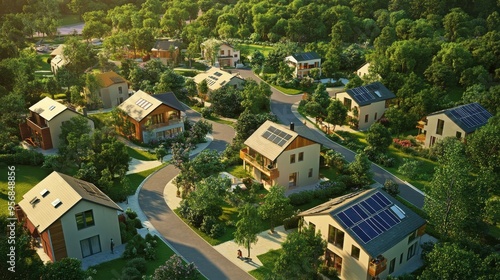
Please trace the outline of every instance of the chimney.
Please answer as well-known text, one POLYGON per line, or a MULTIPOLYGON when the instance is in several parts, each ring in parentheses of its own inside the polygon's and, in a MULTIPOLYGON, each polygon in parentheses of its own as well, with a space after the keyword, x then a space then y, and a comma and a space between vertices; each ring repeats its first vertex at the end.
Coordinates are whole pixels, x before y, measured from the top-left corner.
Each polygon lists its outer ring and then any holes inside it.
POLYGON ((290 122, 290 130, 293 131, 294 131, 294 123, 292 122, 290 122))

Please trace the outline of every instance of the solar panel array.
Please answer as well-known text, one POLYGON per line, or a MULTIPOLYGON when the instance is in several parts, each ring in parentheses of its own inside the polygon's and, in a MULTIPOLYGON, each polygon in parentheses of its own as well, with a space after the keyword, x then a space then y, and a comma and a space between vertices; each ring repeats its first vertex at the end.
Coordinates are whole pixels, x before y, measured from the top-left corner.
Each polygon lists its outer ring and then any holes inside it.
POLYGON ((153 104, 149 102, 142 98, 140 98, 135 104, 144 109, 145 110, 146 110, 152 106, 153 104))
POLYGON ((218 77, 221 77, 223 74, 219 72, 215 72, 214 75, 218 77))
POLYGON ((273 126, 270 126, 262 135, 264 138, 276 144, 281 147, 290 139, 293 137, 289 134, 273 126))
POLYGON ((351 91, 354 95, 353 94, 353 98, 357 100, 358 103, 367 101, 374 100, 376 99, 374 95, 364 86, 360 86, 362 87, 359 87, 351 89, 351 91))
POLYGON ((212 86, 214 84, 218 81, 218 78, 211 75, 209 75, 207 79, 205 80, 207 80, 207 84, 208 86, 212 86))
POLYGON ((492 115, 477 103, 472 103, 466 105, 460 106, 449 110, 449 112, 455 119, 463 124, 468 128, 473 128, 482 125, 486 124, 488 120, 492 115))
POLYGON ((392 202, 385 197, 382 193, 376 192, 375 194, 341 212, 336 215, 340 221, 344 224, 346 228, 350 228, 364 243, 367 243, 381 234, 385 232, 401 222, 401 219, 390 208, 392 202))

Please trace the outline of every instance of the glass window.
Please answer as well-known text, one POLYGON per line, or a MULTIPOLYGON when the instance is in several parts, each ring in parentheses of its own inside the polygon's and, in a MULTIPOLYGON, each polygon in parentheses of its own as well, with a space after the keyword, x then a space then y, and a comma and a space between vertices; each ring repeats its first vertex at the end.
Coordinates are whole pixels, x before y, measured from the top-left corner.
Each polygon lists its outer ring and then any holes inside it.
POLYGON ((352 244, 351 252, 351 256, 356 259, 359 260, 360 253, 360 249, 357 247, 353 245, 352 244))
POLYGON ((298 159, 299 163, 301 161, 303 161, 304 153, 302 152, 301 151, 298 155, 298 159))
POLYGON ((291 154, 293 155, 290 155, 290 163, 295 163, 295 154, 291 154))
POLYGON ((344 232, 330 225, 329 224, 328 241, 328 242, 341 249, 343 248, 344 238, 344 232))
POLYGON ((378 113, 376 112, 374 116, 374 119, 376 122, 377 118, 378 113))
POLYGON ((442 135, 444 127, 444 121, 440 119, 438 119, 437 127, 436 130, 436 134, 441 135, 442 135))
POLYGON ((418 242, 416 242, 408 248, 408 251, 407 260, 411 259, 414 255, 415 255, 418 242))
POLYGON ((408 244, 412 242, 417 236, 417 230, 416 230, 410 234, 408 238, 408 244))
POLYGON ((348 98, 344 98, 344 106, 345 106, 349 109, 347 110, 351 110, 352 104, 352 100, 348 98))
POLYGON ((82 253, 82 257, 85 257, 96 254, 101 252, 101 247, 100 242, 99 235, 97 235, 80 241, 81 249, 82 253))
POLYGON ((224 50, 220 50, 220 55, 224 55, 224 50))
POLYGON ((310 179, 313 175, 313 170, 314 169, 310 168, 308 174, 308 176, 310 179))
POLYGON ((367 123, 369 118, 369 116, 367 113, 365 116, 365 123, 367 123))
POLYGON ((403 260, 403 257, 404 253, 401 253, 400 258, 399 264, 400 263, 401 264, 403 260))
POLYGON ((456 137, 457 139, 461 139, 462 137, 462 133, 458 131, 456 133, 456 137))
POLYGON ((390 263, 389 270, 389 274, 393 273, 395 269, 395 264, 396 258, 395 258, 391 260, 390 263))
POLYGON ((119 94, 122 94, 122 87, 118 87, 118 90, 119 94))
POLYGON ((82 212, 75 215, 77 226, 78 230, 92 226, 95 224, 92 210, 87 210, 89 211, 82 212))
POLYGON ((310 222, 309 224, 309 228, 313 229, 314 232, 316 228, 316 227, 314 223, 310 222))

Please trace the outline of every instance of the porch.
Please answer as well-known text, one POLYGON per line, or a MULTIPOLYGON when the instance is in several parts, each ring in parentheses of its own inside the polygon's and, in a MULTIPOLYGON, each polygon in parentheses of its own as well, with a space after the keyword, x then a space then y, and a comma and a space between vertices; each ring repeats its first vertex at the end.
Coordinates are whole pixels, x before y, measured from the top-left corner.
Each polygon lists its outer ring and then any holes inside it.
POLYGON ((247 147, 240 150, 240 158, 247 163, 251 165, 259 170, 264 174, 269 177, 270 180, 273 180, 279 177, 279 172, 278 168, 274 165, 272 161, 253 151, 248 147, 247 147))

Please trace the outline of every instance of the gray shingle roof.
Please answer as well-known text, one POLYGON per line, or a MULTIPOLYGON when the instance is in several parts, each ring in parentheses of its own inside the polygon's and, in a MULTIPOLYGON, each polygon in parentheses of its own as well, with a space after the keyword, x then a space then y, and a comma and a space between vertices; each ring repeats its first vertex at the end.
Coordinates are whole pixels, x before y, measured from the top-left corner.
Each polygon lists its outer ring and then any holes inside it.
POLYGON ((355 100, 355 101, 359 106, 363 106, 368 105, 372 103, 394 98, 396 97, 394 93, 387 89, 381 82, 376 82, 363 86, 346 90, 346 93, 355 100))
POLYGON ((181 111, 185 111, 184 108, 184 107, 179 100, 178 100, 173 92, 167 92, 165 93, 156 94, 152 95, 152 96, 163 103, 173 108, 181 111))

